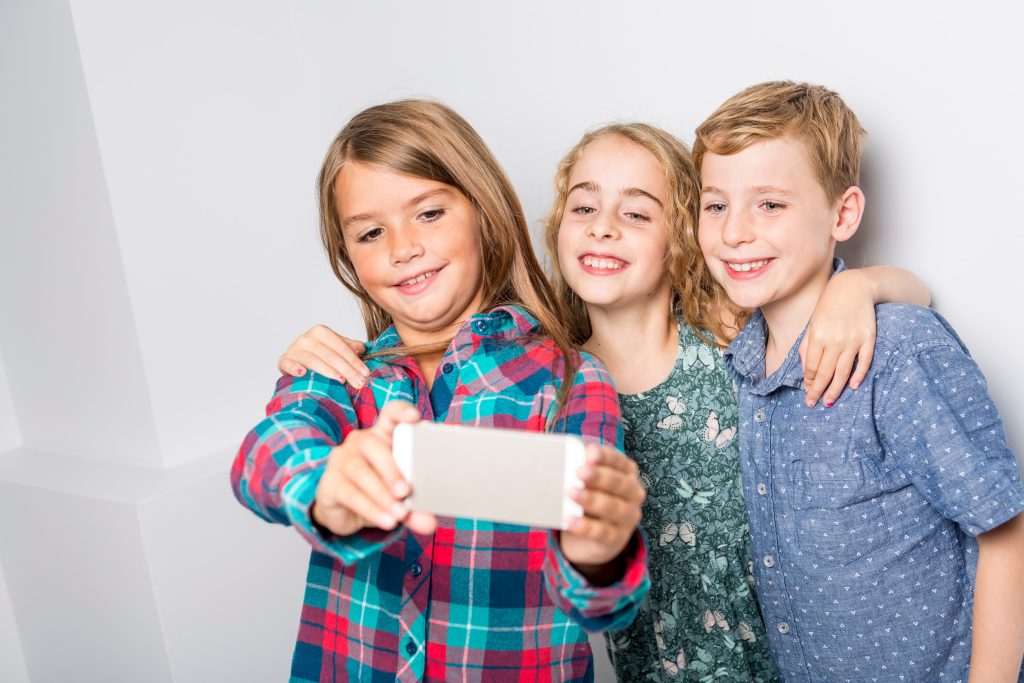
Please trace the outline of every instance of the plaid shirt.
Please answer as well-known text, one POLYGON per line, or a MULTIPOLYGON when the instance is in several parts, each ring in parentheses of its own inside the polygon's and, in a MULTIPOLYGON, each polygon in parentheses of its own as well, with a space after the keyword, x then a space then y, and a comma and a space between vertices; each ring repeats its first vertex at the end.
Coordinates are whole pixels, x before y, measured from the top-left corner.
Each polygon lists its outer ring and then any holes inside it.
MULTIPOLYGON (((623 580, 609 587, 593 587, 562 557, 556 535, 551 531, 475 520, 440 517, 434 535, 419 535, 402 528, 388 532, 369 528, 348 537, 326 539, 313 528, 309 512, 328 454, 352 430, 371 426, 385 402, 401 398, 418 406, 424 418, 438 422, 543 431, 555 417, 556 385, 551 367, 561 364, 557 348, 548 338, 536 336, 538 322, 516 306, 477 315, 461 327, 442 359, 432 388, 428 390, 418 365, 407 357, 368 360, 371 376, 362 390, 310 373, 301 378, 281 377, 265 418, 244 440, 231 473, 236 498, 266 520, 294 526, 313 546, 299 631, 292 666, 292 680, 431 681, 592 681, 595 674, 586 632, 628 626, 648 588, 645 546, 638 533, 633 539, 623 580)), ((568 402, 553 430, 577 434, 589 441, 622 445, 617 399, 607 371, 594 357, 582 353, 568 402)), ((392 348, 402 343, 392 327, 369 346, 369 352, 392 348)))

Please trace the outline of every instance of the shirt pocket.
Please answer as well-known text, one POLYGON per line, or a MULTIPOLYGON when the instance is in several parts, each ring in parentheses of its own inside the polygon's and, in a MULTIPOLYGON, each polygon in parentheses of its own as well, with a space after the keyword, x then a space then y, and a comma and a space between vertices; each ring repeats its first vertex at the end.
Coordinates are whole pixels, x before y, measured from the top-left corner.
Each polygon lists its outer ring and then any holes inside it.
POLYGON ((836 464, 795 460, 791 465, 792 500, 799 546, 802 552, 824 561, 839 565, 847 565, 871 554, 888 543, 889 534, 885 511, 881 503, 881 479, 872 464, 864 460, 848 461, 836 464))

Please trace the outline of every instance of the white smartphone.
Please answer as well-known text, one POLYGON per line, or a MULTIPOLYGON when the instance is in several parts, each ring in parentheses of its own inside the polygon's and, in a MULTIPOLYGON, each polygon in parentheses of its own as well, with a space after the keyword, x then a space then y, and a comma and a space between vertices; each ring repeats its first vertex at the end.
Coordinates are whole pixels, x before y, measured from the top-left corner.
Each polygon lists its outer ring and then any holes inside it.
POLYGON ((393 434, 393 453, 399 469, 412 488, 412 494, 406 501, 411 509, 440 515, 478 519, 537 527, 565 529, 571 516, 582 516, 581 507, 567 495, 570 487, 582 485, 577 474, 585 459, 584 443, 577 436, 424 422, 412 424, 399 424, 393 434))

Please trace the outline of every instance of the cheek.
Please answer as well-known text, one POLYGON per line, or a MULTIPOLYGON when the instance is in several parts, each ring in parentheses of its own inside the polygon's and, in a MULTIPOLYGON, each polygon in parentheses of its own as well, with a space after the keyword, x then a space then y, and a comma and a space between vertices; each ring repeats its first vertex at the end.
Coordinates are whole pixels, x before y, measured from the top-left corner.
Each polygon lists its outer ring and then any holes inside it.
POLYGON ((575 253, 572 244, 571 230, 560 225, 558 233, 556 246, 559 268, 564 272, 568 265, 575 261, 575 253))

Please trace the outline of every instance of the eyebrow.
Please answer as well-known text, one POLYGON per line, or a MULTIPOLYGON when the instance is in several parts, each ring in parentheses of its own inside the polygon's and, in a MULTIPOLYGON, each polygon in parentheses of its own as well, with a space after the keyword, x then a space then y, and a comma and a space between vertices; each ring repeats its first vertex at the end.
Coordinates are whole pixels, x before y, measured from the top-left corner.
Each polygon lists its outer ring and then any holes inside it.
MULTIPOLYGON (((785 189, 779 187, 767 185, 763 185, 750 188, 753 192, 763 194, 775 194, 787 196, 792 196, 793 193, 785 189)), ((725 194, 727 193, 723 190, 714 186, 703 186, 701 192, 702 195, 708 193, 725 194)))
MULTIPOLYGON (((443 187, 429 190, 411 199, 404 204, 403 208, 407 209, 415 206, 428 199, 442 195, 447 195, 451 194, 451 190, 443 187)), ((375 212, 363 212, 343 219, 343 228, 347 228, 353 223, 375 219, 379 215, 375 212)))
MULTIPOLYGON (((658 206, 664 208, 663 202, 653 195, 643 189, 632 187, 622 191, 623 195, 631 197, 646 197, 658 204, 658 206)), ((572 186, 566 196, 570 195, 576 190, 583 190, 596 193, 600 191, 600 185, 592 181, 585 181, 572 186)))

